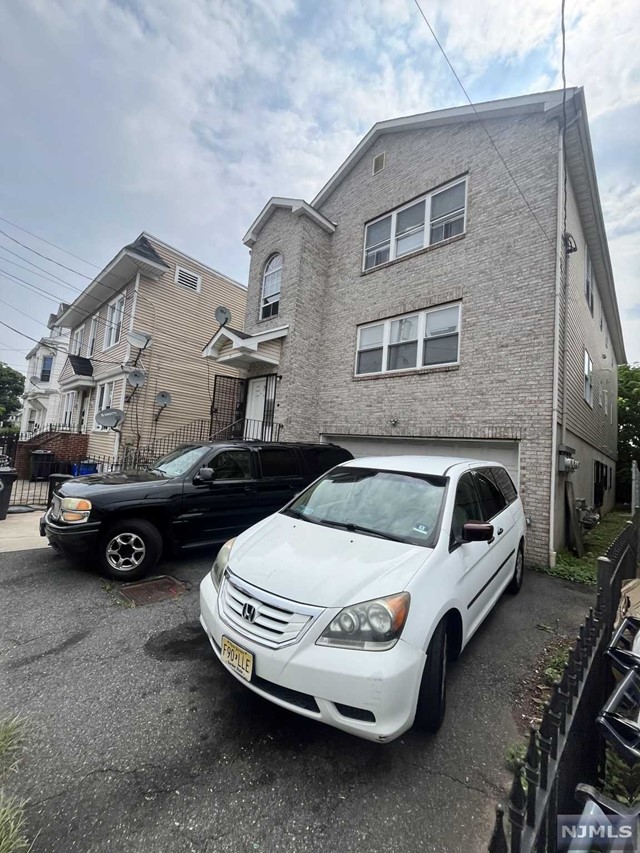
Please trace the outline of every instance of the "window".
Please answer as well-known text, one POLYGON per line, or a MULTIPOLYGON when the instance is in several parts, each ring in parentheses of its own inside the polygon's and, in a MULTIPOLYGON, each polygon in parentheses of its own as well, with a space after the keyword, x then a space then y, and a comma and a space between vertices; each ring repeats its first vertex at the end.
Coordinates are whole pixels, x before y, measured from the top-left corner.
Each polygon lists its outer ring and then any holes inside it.
POLYGON ((433 245, 463 233, 465 229, 466 201, 466 179, 440 190, 433 192, 366 225, 363 268, 368 270, 394 259, 399 258, 419 250, 429 245, 433 245))
POLYGON ((591 406, 593 406, 593 363, 588 353, 585 348, 584 353, 584 400, 591 406))
POLYGON ((328 446, 326 447, 313 447, 305 448, 301 450, 312 478, 315 479, 335 466, 347 460, 349 457, 343 449, 335 447, 328 446))
POLYGON ((608 394, 609 394, 608 390, 604 390, 603 392, 604 402, 604 413, 605 417, 607 416, 608 412, 608 394))
POLYGON ((595 286, 591 261, 588 249, 585 250, 586 258, 585 285, 585 297, 591 314, 593 317, 594 309, 594 286, 595 286))
POLYGON ((51 375, 53 363, 53 356, 43 356, 40 377, 40 382, 49 382, 51 378, 51 375))
POLYGON ((233 450, 229 451, 223 451, 215 456, 211 461, 210 466, 215 472, 217 480, 248 480, 252 479, 251 459, 251 451, 247 450, 233 450))
POLYGON ((377 174, 383 170, 385 166, 385 151, 373 158, 373 175, 377 174))
POLYGON ((504 509, 506 505, 506 500, 502 493, 498 488, 496 484, 479 472, 475 474, 477 488, 479 493, 482 513, 482 520, 486 522, 490 521, 504 509))
POLYGON ((75 405, 75 392, 71 392, 64 395, 63 410, 63 426, 70 428, 72 425, 74 405, 75 405))
POLYGON ((70 354, 75 355, 81 355, 82 345, 83 344, 84 326, 82 326, 73 333, 71 340, 70 350, 70 354))
POLYGON ((286 448, 260 448, 259 453, 263 477, 267 478, 272 477, 293 477, 299 475, 298 462, 294 451, 286 448))
POLYGON ((97 327, 98 321, 97 316, 91 319, 89 331, 89 336, 87 344, 87 357, 91 357, 94 353, 97 334, 97 327))
POLYGON ((103 349, 107 349, 119 342, 121 334, 125 303, 125 294, 122 294, 108 305, 107 316, 107 322, 105 328, 104 346, 103 349))
MULTIPOLYGON (((95 411, 96 414, 104 409, 111 408, 114 388, 114 381, 99 384, 97 388, 95 411)), ((95 429, 100 430, 107 430, 107 427, 103 427, 96 423, 95 429)))
POLYGON ((453 511, 452 520, 451 537, 452 543, 458 543, 462 541, 462 533, 464 524, 469 521, 482 521, 482 513, 474 483, 474 479, 470 473, 467 473, 462 475, 458 483, 453 511))
POLYGON ((504 468, 494 467, 494 468, 483 470, 483 474, 487 475, 491 474, 492 478, 503 494, 507 503, 512 503, 517 497, 517 490, 509 474, 504 468))
POLYGON ((193 272, 177 266, 175 275, 174 282, 188 289, 198 292, 200 291, 201 283, 201 276, 193 272))
POLYGON ((457 363, 459 356, 460 304, 433 309, 360 327, 358 331, 358 339, 356 365, 356 375, 362 375, 401 370, 408 370, 457 363))
POLYGON ((262 285, 261 319, 266 319, 272 317, 277 316, 279 312, 279 303, 281 286, 282 266, 283 266, 281 254, 275 254, 270 257, 265 266, 262 285))

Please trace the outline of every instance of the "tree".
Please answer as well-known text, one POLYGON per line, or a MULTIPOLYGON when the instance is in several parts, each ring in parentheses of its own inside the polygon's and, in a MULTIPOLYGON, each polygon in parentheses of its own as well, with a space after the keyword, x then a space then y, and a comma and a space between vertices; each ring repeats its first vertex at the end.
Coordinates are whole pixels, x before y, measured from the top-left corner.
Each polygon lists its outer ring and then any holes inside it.
POLYGON ((0 423, 6 420, 11 414, 20 410, 21 406, 20 396, 23 394, 25 379, 23 375, 2 362, 0 362, 0 423))
POLYGON ((619 431, 618 438, 617 501, 628 503, 631 498, 631 464, 634 459, 640 464, 640 363, 630 365, 621 365, 618 370, 618 421, 619 431))

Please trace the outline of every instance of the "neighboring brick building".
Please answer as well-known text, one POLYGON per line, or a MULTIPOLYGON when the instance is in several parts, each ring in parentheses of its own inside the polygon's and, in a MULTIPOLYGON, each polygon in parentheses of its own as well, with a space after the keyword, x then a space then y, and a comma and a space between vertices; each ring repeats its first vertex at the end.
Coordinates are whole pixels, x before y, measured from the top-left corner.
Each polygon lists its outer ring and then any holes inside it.
POLYGON ((531 523, 527 555, 534 564, 552 562, 565 537, 565 483, 573 480, 575 495, 608 511, 613 505, 616 450, 617 365, 626 360, 594 168, 582 89, 570 89, 566 102, 567 224, 563 234, 562 92, 552 92, 425 114, 376 124, 310 205, 297 199, 273 198, 244 237, 252 252, 244 336, 231 329, 219 329, 202 354, 241 369, 248 380, 247 407, 282 424, 285 439, 335 440, 357 455, 407 453, 471 456, 503 462, 519 485, 531 523), (560 473, 570 447, 581 464, 575 474, 560 473), (487 134, 487 130, 508 165, 517 187, 487 134))

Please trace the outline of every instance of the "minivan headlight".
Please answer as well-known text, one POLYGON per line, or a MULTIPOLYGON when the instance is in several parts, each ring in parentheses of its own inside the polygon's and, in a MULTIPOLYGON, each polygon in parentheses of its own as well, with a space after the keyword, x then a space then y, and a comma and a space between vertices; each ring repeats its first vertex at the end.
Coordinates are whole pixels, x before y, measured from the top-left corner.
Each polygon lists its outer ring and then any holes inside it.
POLYGON ((61 519, 66 522, 74 524, 81 523, 88 521, 92 505, 90 501, 86 499, 70 498, 63 498, 60 505, 61 519))
POLYGON ((219 590, 224 572, 228 565, 230 554, 236 539, 235 537, 226 542, 220 549, 212 567, 211 574, 212 579, 215 589, 219 590))
POLYGON ((378 651, 390 649, 396 644, 403 630, 409 610, 410 596, 408 591, 390 596, 364 602, 343 608, 333 619, 317 641, 317 644, 342 648, 378 651))

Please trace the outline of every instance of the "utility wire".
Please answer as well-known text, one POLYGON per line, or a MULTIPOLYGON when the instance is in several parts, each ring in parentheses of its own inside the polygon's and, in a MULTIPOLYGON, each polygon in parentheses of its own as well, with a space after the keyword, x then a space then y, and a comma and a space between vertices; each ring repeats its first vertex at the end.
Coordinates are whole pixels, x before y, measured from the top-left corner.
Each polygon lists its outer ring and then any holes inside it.
POLYGON ((557 250, 554 241, 550 238, 535 212, 523 192, 514 175, 496 144, 485 123, 476 108, 467 91, 431 25, 418 0, 413 0, 418 10, 454 76, 466 98, 469 104, 478 118, 490 142, 504 166, 511 179, 541 231, 546 239, 553 248, 555 253, 557 250))
POLYGON ((100 269, 98 265, 85 259, 38 235, 21 226, 2 216, 0 216, 0 220, 29 235, 77 259, 90 266, 100 269))

